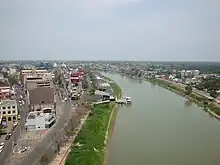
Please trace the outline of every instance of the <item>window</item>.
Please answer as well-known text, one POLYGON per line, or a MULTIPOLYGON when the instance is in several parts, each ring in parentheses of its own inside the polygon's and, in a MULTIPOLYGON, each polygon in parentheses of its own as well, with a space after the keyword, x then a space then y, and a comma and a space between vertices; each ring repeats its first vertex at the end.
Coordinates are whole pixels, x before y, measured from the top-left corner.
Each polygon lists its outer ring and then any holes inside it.
POLYGON ((16 113, 16 111, 12 111, 12 113, 16 113))
POLYGON ((10 105, 9 107, 8 105, 8 109, 11 109, 10 105))
POLYGON ((4 112, 3 110, 3 114, 6 114, 5 110, 4 112))
POLYGON ((13 109, 15 109, 15 106, 12 106, 13 109))
POLYGON ((6 107, 1 107, 4 109, 6 109, 6 107))
POLYGON ((11 114, 11 111, 8 111, 8 114, 11 114))
POLYGON ((14 115, 13 120, 16 120, 16 117, 14 115))

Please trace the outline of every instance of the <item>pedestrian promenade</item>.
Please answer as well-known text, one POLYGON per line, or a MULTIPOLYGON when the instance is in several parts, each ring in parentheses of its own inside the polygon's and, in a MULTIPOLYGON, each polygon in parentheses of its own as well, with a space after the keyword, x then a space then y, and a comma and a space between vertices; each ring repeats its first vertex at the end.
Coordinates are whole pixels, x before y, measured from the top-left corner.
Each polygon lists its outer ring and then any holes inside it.
POLYGON ((54 160, 49 164, 51 165, 64 165, 65 163, 65 161, 68 155, 71 150, 71 147, 75 139, 82 127, 84 123, 89 115, 89 111, 83 119, 82 118, 80 125, 75 129, 77 130, 75 135, 66 142, 64 146, 61 147, 59 153, 55 156, 54 160))

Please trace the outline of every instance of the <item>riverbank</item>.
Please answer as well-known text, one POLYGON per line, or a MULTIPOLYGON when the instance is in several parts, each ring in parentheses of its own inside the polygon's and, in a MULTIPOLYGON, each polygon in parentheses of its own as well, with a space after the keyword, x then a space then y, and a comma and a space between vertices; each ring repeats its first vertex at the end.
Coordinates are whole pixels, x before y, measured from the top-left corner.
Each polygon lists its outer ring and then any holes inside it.
MULTIPOLYGON (((92 108, 91 112, 81 130, 76 138, 72 149, 67 158, 65 163, 66 165, 75 164, 80 165, 91 164, 92 161, 93 163, 94 164, 99 165, 103 165, 106 159, 106 154, 107 150, 106 150, 108 142, 108 138, 111 134, 111 131, 113 127, 115 121, 114 121, 117 115, 117 107, 115 103, 111 102, 109 103, 105 103, 96 105, 92 108)), ((110 84, 112 89, 117 97, 121 97, 121 89, 115 82, 111 82, 110 84)))
POLYGON ((213 116, 217 118, 218 119, 220 119, 220 108, 216 106, 213 102, 206 104, 204 104, 208 102, 208 99, 205 97, 195 92, 190 93, 192 94, 186 95, 186 90, 182 88, 177 86, 170 82, 157 79, 145 79, 148 81, 152 83, 152 84, 156 84, 160 86, 178 94, 182 96, 199 105, 200 106, 205 107, 207 107, 203 109, 205 109, 213 116))
MULTIPOLYGON (((108 161, 107 163, 108 149, 108 143, 109 139, 111 136, 114 130, 115 126, 115 124, 118 112, 118 108, 116 103, 114 103, 112 112, 111 113, 110 119, 109 121, 107 130, 106 135, 106 140, 107 138, 105 149, 104 155, 105 153, 103 165, 107 165, 108 161)), ((110 82, 111 88, 112 88, 114 92, 116 97, 119 98, 121 98, 122 92, 121 88, 114 82, 112 82, 111 84, 110 82)), ((109 77, 108 79, 110 80, 109 77)))
POLYGON ((102 165, 104 160, 104 153, 106 136, 106 132, 113 107, 112 103, 105 103, 103 104, 95 105, 92 110, 81 130, 76 138, 74 143, 75 143, 74 147, 69 154, 65 163, 66 165, 70 165, 75 164, 80 165, 91 164, 91 162, 95 162, 93 163, 97 165, 102 165))

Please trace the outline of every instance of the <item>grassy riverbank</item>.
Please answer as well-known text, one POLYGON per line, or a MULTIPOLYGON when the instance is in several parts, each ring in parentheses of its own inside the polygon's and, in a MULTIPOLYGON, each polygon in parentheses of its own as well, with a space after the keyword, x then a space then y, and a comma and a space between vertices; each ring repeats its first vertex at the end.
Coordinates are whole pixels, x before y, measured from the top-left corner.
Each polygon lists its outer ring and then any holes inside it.
POLYGON ((220 115, 220 108, 218 107, 213 103, 209 103, 208 105, 204 105, 205 102, 207 102, 207 98, 197 93, 193 92, 191 94, 187 95, 186 96, 186 92, 185 89, 184 89, 173 84, 166 81, 155 79, 147 79, 147 81, 152 82, 150 83, 156 84, 167 89, 172 91, 185 97, 201 106, 205 106, 215 113, 215 114, 220 115))
POLYGON ((75 144, 79 143, 79 146, 74 146, 67 159, 65 164, 68 165, 76 164, 77 165, 102 165, 104 160, 104 153, 103 151, 105 147, 106 129, 107 129, 112 110, 113 110, 113 104, 109 103, 104 103, 106 104, 101 104, 94 106, 91 112, 91 114, 88 118, 75 140, 75 144))

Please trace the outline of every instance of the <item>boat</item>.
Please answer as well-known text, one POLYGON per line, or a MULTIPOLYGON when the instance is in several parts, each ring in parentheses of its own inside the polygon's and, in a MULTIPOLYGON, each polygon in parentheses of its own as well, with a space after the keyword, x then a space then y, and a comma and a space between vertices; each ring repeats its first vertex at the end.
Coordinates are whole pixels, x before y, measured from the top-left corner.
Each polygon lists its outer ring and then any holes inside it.
POLYGON ((127 104, 131 104, 132 102, 131 97, 125 97, 125 100, 127 104))

